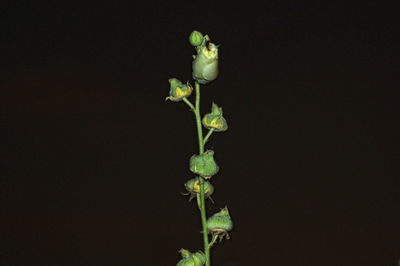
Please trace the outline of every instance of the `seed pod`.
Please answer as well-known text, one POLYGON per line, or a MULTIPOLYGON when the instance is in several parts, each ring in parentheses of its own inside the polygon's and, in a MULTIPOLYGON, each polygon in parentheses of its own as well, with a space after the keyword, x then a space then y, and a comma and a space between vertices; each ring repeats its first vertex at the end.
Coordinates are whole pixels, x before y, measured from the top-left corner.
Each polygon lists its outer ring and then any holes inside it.
POLYGON ((189 42, 192 44, 190 45, 196 46, 200 46, 203 42, 203 34, 200 32, 195 30, 195 31, 192 32, 189 37, 189 42))
POLYGON ((194 173, 199 175, 207 179, 211 178, 214 175, 219 171, 219 168, 214 159, 214 151, 210 150, 207 151, 200 155, 193 155, 190 159, 190 170, 194 173))
MULTIPOLYGON (((188 193, 184 195, 190 195, 190 196, 189 200, 193 199, 199 192, 200 194, 200 182, 199 178, 194 178, 192 179, 191 179, 184 184, 185 187, 188 192, 188 193)), ((214 191, 214 187, 209 181, 205 181, 204 184, 204 194, 205 198, 210 198, 214 191)))
POLYGON ((176 266, 202 266, 207 261, 203 252, 199 251, 195 253, 192 253, 187 250, 183 249, 179 250, 182 256, 182 259, 178 262, 176 266))
POLYGON ((214 131, 219 132, 225 131, 229 128, 228 127, 226 119, 222 116, 222 108, 218 107, 214 102, 212 105, 212 111, 204 116, 202 120, 202 124, 208 129, 214 129, 214 131))
POLYGON ((228 231, 232 230, 233 226, 233 223, 229 214, 227 207, 226 207, 220 210, 220 212, 216 213, 207 220, 207 230, 214 236, 218 236, 220 240, 220 241, 225 237, 229 240, 229 236, 228 231))
POLYGON ((166 100, 170 100, 176 102, 180 101, 185 97, 189 97, 191 94, 193 90, 193 86, 192 88, 189 83, 185 84, 181 84, 183 83, 177 79, 173 78, 172 78, 168 80, 170 84, 170 88, 169 95, 171 95, 167 97, 166 100))
POLYGON ((194 56, 194 60, 192 64, 193 76, 194 79, 201 84, 205 84, 209 82, 215 80, 218 75, 218 46, 210 42, 206 43, 202 42, 204 43, 200 46, 199 46, 197 50, 198 52, 196 56, 194 56))

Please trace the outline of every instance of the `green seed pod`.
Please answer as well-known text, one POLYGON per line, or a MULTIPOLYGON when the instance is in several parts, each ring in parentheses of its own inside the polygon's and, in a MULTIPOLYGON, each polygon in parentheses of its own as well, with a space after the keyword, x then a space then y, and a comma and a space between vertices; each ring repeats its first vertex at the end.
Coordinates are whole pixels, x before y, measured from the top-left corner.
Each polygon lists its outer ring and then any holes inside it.
POLYGON ((219 241, 222 241, 223 238, 229 239, 230 237, 228 231, 232 230, 233 226, 233 223, 229 214, 227 207, 224 207, 220 212, 216 213, 207 220, 207 231, 213 235, 213 238, 219 238, 219 241))
POLYGON ((196 46, 200 46, 203 42, 203 34, 200 32, 195 30, 195 31, 192 32, 189 37, 189 42, 192 44, 190 45, 196 46))
MULTIPOLYGON (((185 183, 185 187, 189 194, 191 199, 196 196, 196 194, 200 193, 200 182, 199 178, 194 178, 192 179, 191 179, 185 183)), ((213 193, 214 191, 214 187, 209 181, 205 181, 204 184, 204 194, 206 198, 210 197, 213 193)))
POLYGON ((197 48, 198 54, 194 58, 192 65, 193 74, 193 78, 201 84, 205 84, 209 82, 215 80, 218 75, 218 46, 208 41, 208 45, 203 44, 197 48))
POLYGON ((203 252, 199 251, 195 253, 192 253, 187 250, 183 249, 182 248, 179 252, 181 253, 182 257, 182 259, 178 262, 176 266, 202 266, 207 261, 203 252))
POLYGON ((185 97, 189 97, 191 94, 193 90, 193 87, 190 86, 190 84, 182 84, 182 82, 177 79, 173 78, 172 78, 168 80, 170 84, 170 93, 169 91, 170 96, 167 97, 166 100, 170 100, 176 102, 180 101, 185 97))
POLYGON ((220 212, 216 213, 207 220, 207 229, 212 232, 215 231, 230 231, 233 227, 233 223, 229 214, 227 207, 224 207, 220 212))
POLYGON ((229 128, 225 119, 222 115, 222 108, 218 107, 214 102, 212 105, 212 112, 205 115, 202 120, 203 125, 208 129, 214 129, 214 131, 219 132, 225 131, 229 128))
POLYGON ((194 173, 199 175, 207 179, 211 178, 214 175, 219 171, 219 168, 214 159, 214 151, 210 150, 207 151, 200 155, 193 155, 190 159, 190 170, 194 173))
POLYGON ((196 261, 200 262, 202 264, 198 264, 201 265, 205 264, 206 260, 206 258, 203 252, 201 251, 199 251, 195 253, 194 252, 193 257, 194 257, 196 261))

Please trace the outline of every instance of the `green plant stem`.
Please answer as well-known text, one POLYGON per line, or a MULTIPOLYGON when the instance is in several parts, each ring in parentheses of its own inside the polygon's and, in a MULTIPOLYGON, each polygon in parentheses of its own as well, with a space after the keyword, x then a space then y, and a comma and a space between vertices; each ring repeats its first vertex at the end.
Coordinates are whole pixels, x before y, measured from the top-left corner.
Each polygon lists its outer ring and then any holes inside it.
POLYGON ((204 180, 201 176, 200 187, 200 204, 201 208, 200 209, 202 224, 203 232, 203 236, 204 250, 206 258, 206 266, 210 266, 211 265, 210 258, 210 249, 208 237, 208 232, 206 224, 206 210, 205 206, 204 187, 204 180))
POLYGON ((193 104, 185 97, 184 96, 183 101, 190 107, 191 111, 194 111, 195 113, 195 108, 193 104))
POLYGON ((213 128, 212 127, 204 138, 203 143, 203 144, 207 144, 206 143, 208 140, 210 136, 211 136, 215 129, 213 128))
POLYGON ((201 121, 200 106, 200 86, 198 82, 195 82, 196 99, 195 102, 195 112, 197 129, 199 145, 199 154, 201 154, 204 152, 203 133, 201 121))
MULTIPOLYGON (((208 237, 208 233, 206 223, 206 210, 205 206, 204 183, 204 179, 200 176, 200 211, 202 224, 202 228, 204 247, 204 251, 206 258, 206 266, 211 266, 210 259, 210 251, 208 237)), ((201 122, 200 107, 200 86, 198 82, 195 82, 196 99, 195 104, 195 108, 194 113, 195 113, 199 145, 199 154, 204 153, 204 146, 203 131, 201 122)))
POLYGON ((214 245, 218 237, 218 235, 214 235, 211 242, 210 241, 209 248, 210 248, 214 245))

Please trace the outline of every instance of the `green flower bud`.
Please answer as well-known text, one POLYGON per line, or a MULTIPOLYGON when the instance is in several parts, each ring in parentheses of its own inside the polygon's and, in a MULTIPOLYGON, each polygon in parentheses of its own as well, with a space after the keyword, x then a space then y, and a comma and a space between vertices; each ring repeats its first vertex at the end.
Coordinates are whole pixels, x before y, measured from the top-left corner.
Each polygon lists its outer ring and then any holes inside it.
POLYGON ((200 155, 193 155, 190 159, 190 170, 194 173, 199 175, 207 179, 211 178, 214 175, 219 171, 219 168, 214 159, 214 151, 210 150, 207 151, 200 155))
POLYGON ((212 112, 205 115, 203 118, 202 122, 204 126, 208 129, 214 129, 214 131, 219 132, 225 131, 229 128, 225 119, 222 115, 222 108, 219 108, 214 102, 212 105, 212 112))
MULTIPOLYGON (((184 184, 185 187, 188 192, 188 193, 184 195, 190 195, 190 196, 189 200, 193 199, 199 192, 200 194, 200 182, 199 178, 194 178, 192 179, 191 179, 184 184)), ((210 182, 206 181, 204 183, 204 194, 206 198, 210 198, 212 200, 210 197, 213 193, 214 191, 214 187, 210 182)))
POLYGON ((203 42, 203 34, 201 32, 197 31, 193 31, 190 35, 189 38, 189 43, 190 41, 191 45, 196 46, 200 46, 203 42))
POLYGON ((183 249, 182 248, 179 252, 181 253, 182 257, 182 259, 178 262, 176 266, 202 266, 206 262, 206 258, 203 252, 199 251, 195 253, 192 253, 187 250, 183 249))
POLYGON ((208 41, 208 45, 203 44, 197 48, 198 54, 194 58, 192 65, 193 74, 193 78, 201 84, 205 84, 209 82, 215 80, 218 75, 218 46, 208 41))
POLYGON ((232 230, 233 226, 233 223, 229 214, 227 207, 226 207, 220 210, 220 212, 216 213, 207 220, 207 229, 212 235, 216 235, 220 238, 220 242, 225 236, 229 240, 229 236, 228 231, 232 230))
POLYGON ((182 84, 182 82, 177 79, 173 78, 172 78, 168 80, 170 84, 170 93, 169 91, 170 96, 167 97, 166 100, 170 100, 176 102, 180 101, 185 97, 189 97, 191 94, 193 90, 193 87, 190 86, 190 84, 182 84))

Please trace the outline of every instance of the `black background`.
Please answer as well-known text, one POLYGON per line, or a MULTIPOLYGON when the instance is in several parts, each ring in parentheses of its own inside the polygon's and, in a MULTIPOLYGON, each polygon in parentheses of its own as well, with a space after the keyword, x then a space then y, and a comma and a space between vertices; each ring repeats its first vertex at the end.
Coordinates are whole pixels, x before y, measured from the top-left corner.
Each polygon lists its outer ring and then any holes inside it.
POLYGON ((58 2, 4 5, 1 11, 1 80, 0 265, 175 265, 179 258, 177 251, 183 247, 194 251, 202 248, 199 216, 195 205, 182 196, 184 182, 193 176, 188 169, 188 158, 197 151, 194 117, 185 104, 163 101, 168 94, 168 78, 175 77, 185 81, 191 78, 191 55, 195 52, 186 39, 194 28, 208 34, 215 43, 220 44, 220 77, 202 88, 202 111, 208 111, 213 100, 222 107, 229 124, 228 132, 214 134, 207 147, 214 149, 221 171, 212 180, 216 188, 214 196, 215 204, 207 207, 209 214, 228 204, 235 226, 231 240, 223 242, 213 250, 213 265, 229 266, 240 265, 299 265, 312 266, 397 265, 400 255, 398 110, 399 66, 397 14, 395 8, 365 1, 362 6, 326 1, 286 1, 271 0, 259 5, 248 3, 228 4, 188 2, 179 6, 165 0, 142 3, 111 1, 98 1, 94 4, 74 3, 62 4, 58 2))

